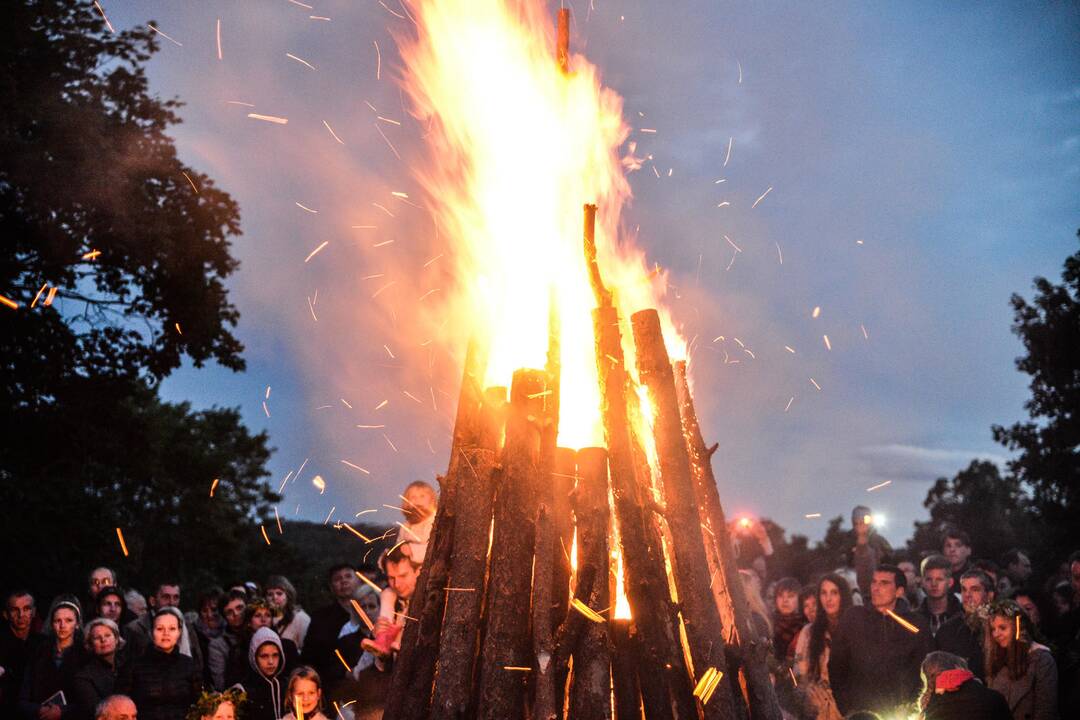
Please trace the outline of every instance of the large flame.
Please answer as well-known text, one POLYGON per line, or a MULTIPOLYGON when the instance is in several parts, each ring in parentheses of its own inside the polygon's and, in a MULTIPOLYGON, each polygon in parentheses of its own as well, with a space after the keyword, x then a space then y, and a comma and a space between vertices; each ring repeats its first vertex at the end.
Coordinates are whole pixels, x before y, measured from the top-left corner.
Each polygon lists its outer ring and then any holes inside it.
MULTIPOLYGON (((411 4, 417 25, 417 37, 400 41, 405 70, 402 83, 424 125, 433 153, 429 167, 416 171, 436 217, 440 233, 450 237, 455 288, 445 295, 440 318, 429 318, 449 338, 487 335, 491 349, 487 385, 508 385, 513 369, 544 366, 547 348, 549 298, 554 297, 560 317, 562 365, 559 444, 573 448, 603 442, 590 309, 595 306, 582 253, 582 205, 587 202, 598 204, 596 236, 601 270, 624 319, 639 308, 660 308, 670 352, 681 355, 684 346, 661 302, 667 277, 649 270, 643 253, 621 235, 620 212, 632 196, 619 152, 630 131, 622 116, 622 98, 601 86, 597 69, 580 56, 572 56, 568 75, 557 64, 553 17, 541 3, 509 3, 496 0, 417 0, 411 4)), ((628 363, 632 365, 632 347, 627 346, 628 363)))

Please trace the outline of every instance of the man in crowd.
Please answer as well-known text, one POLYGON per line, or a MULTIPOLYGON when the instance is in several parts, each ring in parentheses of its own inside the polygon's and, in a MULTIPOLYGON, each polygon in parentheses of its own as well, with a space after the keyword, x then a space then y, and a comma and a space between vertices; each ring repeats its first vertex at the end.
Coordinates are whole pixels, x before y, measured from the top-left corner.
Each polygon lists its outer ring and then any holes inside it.
POLYGON ((952 578, 960 578, 962 574, 970 569, 970 558, 972 551, 970 537, 967 532, 955 527, 948 527, 944 533, 942 554, 950 561, 952 578))
POLYGON ((97 617, 97 599, 99 594, 105 587, 117 587, 116 575, 114 570, 104 566, 93 569, 88 577, 87 599, 83 601, 83 607, 86 614, 86 619, 89 620, 97 617))
POLYGON ((905 597, 908 607, 907 609, 913 609, 919 606, 923 602, 925 595, 921 588, 921 580, 918 567, 914 562, 905 558, 896 563, 904 574, 906 580, 905 597))
POLYGON ((137 709, 135 703, 128 697, 124 695, 112 695, 107 697, 99 703, 95 711, 95 720, 137 720, 137 709))
POLYGON ((16 590, 7 596, 4 612, 5 623, 0 628, 0 667, 4 671, 0 677, 0 716, 7 717, 15 716, 19 694, 28 659, 43 639, 42 635, 33 631, 33 623, 35 615, 35 602, 33 596, 26 590, 16 590))
POLYGON ((832 642, 828 671, 830 681, 839 710, 845 715, 857 711, 889 712, 914 700, 918 689, 920 663, 931 648, 929 633, 923 620, 915 615, 897 609, 897 601, 904 593, 907 578, 896 566, 882 564, 874 570, 870 586, 870 606, 852 606, 842 616, 832 642))
POLYGON ((1002 565, 1006 574, 1009 576, 1013 586, 1018 588, 1026 586, 1028 580, 1031 576, 1033 571, 1031 562, 1029 556, 1026 551, 1014 548, 1005 553, 1002 559, 1002 565))
POLYGON ((870 508, 861 505, 855 507, 852 512, 852 523, 855 540, 855 545, 852 551, 852 563, 855 569, 858 587, 863 598, 868 596, 873 575, 875 569, 892 550, 886 540, 875 531, 873 523, 873 516, 870 508))
POLYGON ((331 567, 327 575, 327 581, 334 600, 328 605, 318 609, 311 614, 311 620, 305 640, 302 658, 303 662, 315 668, 322 678, 325 685, 329 686, 343 675, 343 667, 334 652, 344 627, 351 622, 357 623, 356 613, 352 605, 359 581, 355 568, 350 564, 341 563, 331 567))
POLYGON ((234 649, 242 641, 247 601, 246 591, 233 588, 225 595, 220 603, 220 609, 225 621, 225 627, 219 636, 210 640, 207 650, 207 673, 210 684, 214 690, 221 691, 225 689, 225 678, 229 659, 234 649))
POLYGON ((935 646, 939 650, 951 653, 964 659, 969 669, 981 680, 985 680, 983 640, 984 635, 983 622, 977 612, 979 608, 993 601, 995 596, 993 584, 990 578, 982 571, 972 570, 963 574, 960 579, 962 606, 963 612, 949 619, 943 624, 935 635, 935 646))
POLYGON ((951 618, 963 614, 961 604, 952 591, 951 562, 942 555, 930 555, 922 561, 920 570, 922 585, 926 598, 916 611, 927 623, 932 635, 936 635, 940 627, 951 618))
MULTIPOLYGON (((125 625, 123 629, 123 636, 128 645, 128 653, 131 658, 141 656, 151 642, 153 614, 162 608, 169 607, 179 608, 181 592, 180 584, 170 579, 159 583, 150 598, 151 610, 145 615, 125 625)), ((204 667, 204 660, 194 627, 185 621, 185 627, 178 645, 180 653, 190 656, 201 674, 204 667)))

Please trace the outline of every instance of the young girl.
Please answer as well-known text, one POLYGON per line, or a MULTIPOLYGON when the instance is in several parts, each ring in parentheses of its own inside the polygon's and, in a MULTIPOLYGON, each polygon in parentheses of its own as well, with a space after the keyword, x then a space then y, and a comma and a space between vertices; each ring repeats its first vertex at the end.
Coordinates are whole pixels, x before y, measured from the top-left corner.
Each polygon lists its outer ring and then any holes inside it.
POLYGON ((326 716, 321 712, 322 696, 322 688, 320 676, 311 666, 302 666, 294 670, 289 679, 286 697, 286 708, 290 711, 281 720, 327 720, 326 716))
POLYGON ((1055 662, 1048 648, 1035 641, 1036 630, 1030 620, 1017 603, 1011 600, 1004 600, 992 604, 987 611, 990 640, 986 656, 988 686, 1002 694, 1008 703, 1013 717, 1018 720, 1056 720, 1058 713, 1057 671, 1055 662))

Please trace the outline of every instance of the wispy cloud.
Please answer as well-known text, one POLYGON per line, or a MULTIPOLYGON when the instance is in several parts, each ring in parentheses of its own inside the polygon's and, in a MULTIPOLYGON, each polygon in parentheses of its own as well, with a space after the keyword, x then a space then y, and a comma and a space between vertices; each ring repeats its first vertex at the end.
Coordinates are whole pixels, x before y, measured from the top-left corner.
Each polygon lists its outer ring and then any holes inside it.
POLYGON ((970 450, 933 448, 902 444, 887 444, 860 448, 859 456, 869 463, 872 475, 888 479, 919 481, 927 481, 943 476, 950 476, 966 466, 974 459, 987 460, 1002 467, 1008 459, 1003 455, 970 450))

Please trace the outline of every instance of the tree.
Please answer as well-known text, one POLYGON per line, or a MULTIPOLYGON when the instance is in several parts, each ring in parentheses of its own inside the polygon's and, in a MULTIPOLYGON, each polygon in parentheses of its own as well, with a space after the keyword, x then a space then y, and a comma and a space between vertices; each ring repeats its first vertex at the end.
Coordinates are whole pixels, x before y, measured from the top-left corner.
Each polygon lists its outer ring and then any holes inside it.
POLYGON ((930 553, 941 553, 944 531, 950 526, 957 527, 970 534, 974 558, 985 558, 998 561, 1007 550, 1014 547, 1029 547, 1033 535, 1030 512, 1030 498, 1019 481, 1011 475, 1002 476, 998 466, 988 461, 973 460, 970 465, 950 480, 943 477, 938 479, 928 493, 923 504, 930 514, 930 520, 916 522, 913 536, 908 542, 908 548, 914 560, 930 553))
POLYGON ((135 580, 163 571, 198 580, 195 558, 208 575, 243 566, 240 556, 263 541, 257 531, 275 497, 264 481, 268 450, 266 434, 250 435, 233 409, 192 412, 188 406, 160 402, 157 384, 185 360, 198 367, 211 360, 234 370, 243 370, 242 347, 232 332, 240 316, 227 297, 224 281, 238 267, 230 252, 230 238, 240 233, 237 204, 207 177, 181 162, 167 130, 178 122, 179 101, 151 96, 143 66, 159 45, 149 28, 113 33, 91 1, 23 0, 4 6, 8 40, 0 46, 0 210, 0 427, 0 505, 7 510, 1 534, 6 584, 34 582, 41 590, 76 589, 89 565, 120 558, 116 527, 123 529, 130 551, 125 568, 135 580), (208 492, 213 478, 220 479, 212 500, 208 492))
POLYGON ((1010 471, 1033 491, 1033 507, 1040 521, 1040 532, 1045 548, 1058 558, 1065 551, 1080 548, 1080 524, 1075 521, 1080 504, 1080 251, 1065 259, 1061 285, 1053 284, 1041 276, 1034 280, 1036 294, 1031 303, 1015 293, 1011 299, 1014 315, 1013 331, 1022 341, 1026 354, 1016 359, 1017 369, 1031 376, 1031 397, 1025 404, 1030 420, 1015 423, 1010 427, 994 426, 994 439, 1020 454, 1008 464, 1010 471))

